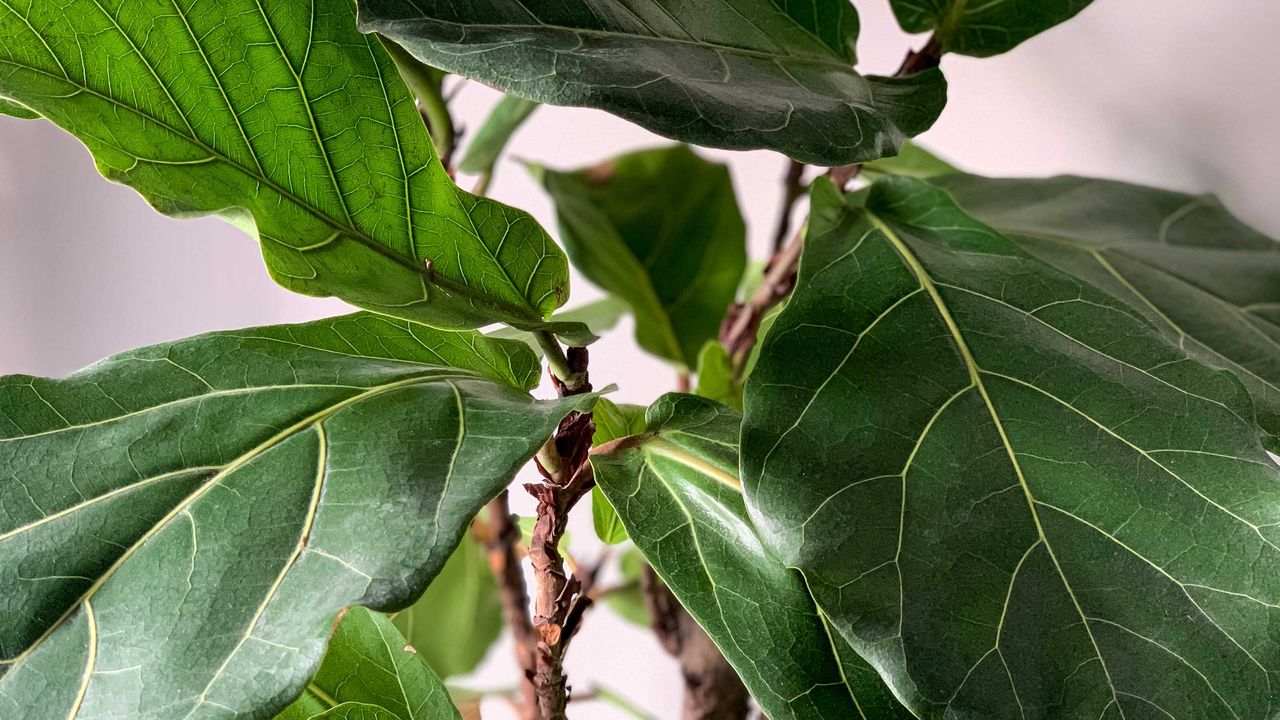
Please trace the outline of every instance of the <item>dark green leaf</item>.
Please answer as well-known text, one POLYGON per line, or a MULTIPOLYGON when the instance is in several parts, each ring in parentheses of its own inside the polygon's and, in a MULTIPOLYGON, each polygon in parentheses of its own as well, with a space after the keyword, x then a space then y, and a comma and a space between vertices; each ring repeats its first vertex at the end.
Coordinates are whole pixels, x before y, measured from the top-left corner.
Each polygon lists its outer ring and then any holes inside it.
POLYGON ((527 380, 530 353, 518 343, 425 328, 366 314, 304 324, 216 333, 120 354, 61 381, 13 375, 0 382, 0 718, 268 718, 294 696, 312 674, 338 610, 353 603, 394 611, 415 600, 443 565, 478 510, 504 488, 569 410, 587 406, 581 402, 539 402, 513 386, 486 379, 498 357, 509 363, 496 374, 527 380), (440 367, 442 357, 463 368, 440 367))
MULTIPOLYGON (((672 394, 659 399, 648 411, 646 433, 603 446, 592 458, 598 484, 614 504, 633 539, 665 583, 712 638, 770 719, 825 718, 844 720, 863 717, 858 706, 863 689, 848 686, 823 621, 798 574, 786 568, 766 551, 753 528, 738 486, 738 412, 697 396, 672 394)), ((900 714, 876 716, 875 720, 910 716, 900 714)), ((876 696, 887 694, 877 679, 876 696)), ((875 679, 873 672, 858 679, 875 679)))
POLYGON ((444 685, 386 617, 357 606, 344 615, 331 639, 319 669, 299 699, 278 716, 276 720, 310 720, 314 718, 338 718, 354 720, 459 720, 459 716, 444 685), (323 708, 322 713, 313 712, 316 707, 323 708))
POLYGON ((697 384, 695 392, 699 396, 711 399, 740 411, 742 407, 742 388, 734 378, 732 363, 722 344, 716 340, 710 340, 704 346, 698 358, 697 371, 697 384))
POLYGON ((536 4, 510 0, 360 0, 362 29, 391 37, 423 61, 540 102, 605 109, 661 135, 696 144, 735 149, 769 148, 809 163, 833 165, 872 160, 894 152, 904 137, 921 133, 935 121, 945 102, 946 83, 936 69, 905 79, 862 77, 852 70, 858 24, 855 10, 847 0, 817 0, 799 4, 774 0, 724 0, 714 3, 677 3, 637 0, 621 8, 610 0, 581 0, 536 4))
POLYGON ((454 185, 435 156, 423 122, 392 61, 377 39, 357 32, 351 0, 226 0, 214 3, 69 2, 35 3, 1 13, 0 94, 22 103, 75 135, 90 148, 103 175, 133 187, 163 213, 180 216, 219 213, 259 238, 271 276, 287 288, 308 295, 334 295, 361 307, 450 329, 476 327, 498 321, 534 329, 567 298, 567 264, 562 253, 528 214, 464 192, 454 185))
MULTIPOLYGON (((913 178, 885 178, 865 192, 841 198, 830 184, 819 185, 798 288, 771 331, 747 388, 743 468, 752 515, 771 549, 804 574, 820 608, 920 717, 1260 719, 1273 717, 1279 696, 1280 642, 1272 630, 1280 621, 1280 471, 1265 452, 1248 393, 1236 377, 1198 361, 1130 303, 1066 263, 1052 266, 960 210, 945 191, 913 178)), ((1086 213, 1071 214, 1072 221, 1094 222, 1086 213)), ((1222 238, 1199 236, 1205 246, 1222 238)))
POLYGON ((482 174, 491 173, 497 161, 511 138, 538 107, 539 103, 512 95, 506 95, 500 100, 484 123, 472 138, 463 157, 459 163, 458 169, 464 172, 482 174))
POLYGON ((902 175, 920 178, 929 178, 956 172, 956 168, 946 161, 938 157, 918 144, 911 141, 905 141, 897 156, 878 160, 864 165, 862 171, 864 177, 872 178, 882 175, 902 175))
POLYGON ((540 171, 544 184, 555 202, 563 239, 574 263, 592 282, 630 304, 635 317, 637 341, 645 350, 685 367, 692 367, 704 342, 716 335, 725 310, 733 300, 745 266, 745 229, 727 167, 702 160, 685 145, 633 153, 594 167, 571 172, 540 171))
POLYGON ((890 0, 899 24, 907 31, 915 33, 933 31, 944 51, 980 57, 986 57, 1006 52, 1028 39, 1071 18, 1089 5, 1092 0, 997 0, 990 2, 975 0, 890 0))
MULTIPOLYGON (((645 426, 645 408, 637 405, 618 405, 606 399, 600 399, 593 412, 593 417, 596 427, 593 437, 593 446, 598 446, 616 439, 644 432, 645 426)), ((592 487, 592 505, 593 523, 597 536, 607 544, 620 544, 628 539, 627 533, 610 502, 598 487, 592 487)))
POLYGON ((1253 394, 1259 423, 1273 436, 1280 436, 1280 250, 1280 245, 1232 217, 1215 197, 1189 195, 1119 182, 1072 177, 1039 180, 1006 180, 957 175, 939 181, 969 213, 1000 230, 1029 253, 1108 292, 1151 321, 1167 337, 1211 365, 1230 368, 1253 394))
POLYGON ((490 570, 486 551, 480 543, 467 535, 462 541, 422 597, 411 607, 395 616, 395 624, 426 663, 439 675, 446 678, 468 674, 480 665, 489 648, 501 633, 503 626, 502 609, 497 585, 490 570))

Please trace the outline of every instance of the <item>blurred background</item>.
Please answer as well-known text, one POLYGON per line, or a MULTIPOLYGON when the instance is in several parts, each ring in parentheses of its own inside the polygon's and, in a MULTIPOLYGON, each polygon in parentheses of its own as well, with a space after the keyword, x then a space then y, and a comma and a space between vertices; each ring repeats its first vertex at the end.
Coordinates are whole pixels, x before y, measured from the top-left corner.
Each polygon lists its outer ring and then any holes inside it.
MULTIPOLYGON (((990 175, 1029 176, 1076 173, 1134 181, 1187 191, 1217 193, 1238 216, 1274 237, 1280 235, 1280 55, 1274 36, 1280 29, 1280 4, 1272 0, 1230 0, 1214 3, 1156 0, 1097 0, 1078 17, 1002 56, 983 60, 948 55, 943 62, 952 98, 939 123, 919 141, 964 170, 990 175)), ((219 329, 307 320, 349 311, 342 302, 294 296, 270 282, 253 241, 219 219, 173 220, 158 216, 134 191, 102 181, 83 147, 49 123, 0 117, 0 374, 26 373, 58 377, 119 350, 219 329)), ((542 107, 516 137, 490 191, 496 198, 529 211, 555 234, 554 215, 545 195, 514 157, 558 168, 575 168, 666 141, 600 111, 542 107)), ((592 610, 566 661, 572 684, 580 690, 599 685, 625 695, 657 718, 678 717, 682 684, 676 667, 645 628, 625 622, 603 606, 592 610)), ((704 155, 729 164, 747 222, 753 257, 765 258, 780 201, 785 159, 768 152, 737 153, 703 150, 704 155)), ((636 349, 627 320, 591 350, 595 385, 617 383, 615 400, 645 403, 674 387, 674 371, 636 349)), ((862 17, 861 70, 891 75, 907 49, 924 41, 899 32, 885 0, 854 0, 862 17)), ((514 687, 517 672, 509 640, 495 645, 480 670, 457 684, 478 689, 514 687)), ((454 102, 456 118, 475 130, 499 94, 474 83, 465 83, 454 102)), ((590 559, 599 550, 585 506, 571 531, 574 555, 590 559)), ((607 720, 629 716, 594 701, 573 706, 571 717, 607 720)), ((599 297, 598 291, 576 276, 569 308, 599 297)), ((510 717, 500 700, 485 703, 486 720, 510 717)), ((522 490, 512 493, 514 510, 530 515, 532 506, 522 490)))

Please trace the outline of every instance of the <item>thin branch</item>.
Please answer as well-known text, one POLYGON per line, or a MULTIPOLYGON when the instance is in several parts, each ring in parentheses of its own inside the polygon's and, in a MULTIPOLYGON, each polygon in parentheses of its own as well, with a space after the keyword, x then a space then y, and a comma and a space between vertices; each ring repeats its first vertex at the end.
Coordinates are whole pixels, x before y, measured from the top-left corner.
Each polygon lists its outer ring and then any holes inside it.
POLYGON ((504 491, 488 505, 489 520, 483 539, 487 549, 491 571, 499 583, 500 595, 504 616, 515 641, 516 658, 523 675, 519 690, 524 701, 521 711, 523 720, 535 720, 536 693, 533 681, 535 666, 536 639, 529 613, 529 600, 517 548, 521 534, 509 507, 508 492, 504 491))
POLYGON ((791 217, 795 203, 804 195, 803 175, 806 165, 792 159, 788 165, 783 182, 783 199, 772 244, 773 253, 779 252, 790 235, 791 217))

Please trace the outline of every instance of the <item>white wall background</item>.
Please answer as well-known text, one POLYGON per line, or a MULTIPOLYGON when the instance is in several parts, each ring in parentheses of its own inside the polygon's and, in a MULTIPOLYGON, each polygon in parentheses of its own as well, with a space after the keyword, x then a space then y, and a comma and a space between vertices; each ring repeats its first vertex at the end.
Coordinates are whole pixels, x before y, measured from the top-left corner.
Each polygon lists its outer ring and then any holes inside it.
MULTIPOLYGON (((1272 0, 1098 0, 1078 18, 995 59, 945 58, 951 101, 942 118, 922 142, 966 170, 996 175, 1090 174, 1220 195, 1237 215, 1280 238, 1280 48, 1280 4, 1272 0)), ((155 214, 132 190, 103 182, 82 146, 48 123, 0 118, 0 372, 59 376, 116 351, 217 329, 306 320, 346 311, 343 303, 291 295, 268 280, 254 242, 217 219, 174 221, 155 214)), ((599 682, 636 700, 658 718, 678 717, 681 684, 675 667, 649 635, 598 608, 592 611, 567 661, 572 683, 580 689, 599 682)), ((665 141, 602 112, 544 107, 512 144, 512 154, 557 167, 574 167, 665 141)), ((784 160, 771 153, 705 152, 731 166, 756 257, 764 257, 774 221, 784 160)), ((673 386, 673 372, 634 349, 628 322, 592 349, 593 379, 622 386, 616 399, 645 403, 673 386)), ((891 74, 907 48, 923 42, 898 32, 884 0, 855 0, 863 19, 862 70, 891 74)), ((497 198, 530 211, 550 229, 555 227, 549 202, 517 164, 507 161, 491 191, 497 198)), ((516 678, 509 642, 495 648, 470 686, 510 687, 516 678)), ((457 115, 474 128, 497 96, 493 91, 469 83, 458 96, 457 115)), ((588 511, 574 528, 574 551, 590 559, 596 550, 588 511)), ((580 719, 625 717, 597 703, 582 703, 572 715, 580 719)), ((599 292, 577 278, 571 306, 596 297, 599 292)), ((488 719, 507 716, 501 702, 486 706, 488 719)), ((517 511, 531 508, 517 491, 517 511)))

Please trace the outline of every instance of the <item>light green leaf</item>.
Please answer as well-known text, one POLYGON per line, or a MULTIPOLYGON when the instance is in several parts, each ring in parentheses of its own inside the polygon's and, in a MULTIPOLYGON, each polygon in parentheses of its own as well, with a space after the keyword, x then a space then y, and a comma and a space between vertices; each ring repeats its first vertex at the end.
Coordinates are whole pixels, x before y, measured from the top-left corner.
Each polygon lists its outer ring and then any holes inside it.
POLYGON ((539 402, 513 386, 486 378, 497 356, 511 361, 499 374, 527 378, 530 355, 522 345, 362 314, 305 324, 223 332, 123 353, 61 380, 9 375, 0 381, 0 714, 30 720, 119 717, 149 720, 270 717, 301 689, 316 667, 338 610, 353 603, 394 611, 410 604, 439 571, 478 510, 507 485, 569 410, 590 407, 586 402, 539 402), (464 367, 441 367, 443 356, 464 367))
POLYGON ((698 358, 696 394, 741 411, 742 405, 742 388, 734 378, 732 363, 722 344, 716 340, 710 340, 704 346, 698 358))
POLYGON ((0 115, 6 115, 20 119, 36 119, 40 116, 28 108, 20 104, 0 96, 0 115))
POLYGON ((394 623, 431 669, 444 678, 468 674, 479 665, 501 633, 503 626, 502 608, 497 585, 490 570, 485 547, 468 535, 462 541, 423 595, 414 605, 395 616, 394 623))
MULTIPOLYGON (((58 3, 30 3, 0 13, 0 95, 16 100, 72 133, 88 146, 104 176, 135 188, 160 211, 175 217, 219 213, 259 238, 269 271, 286 288, 309 295, 334 295, 360 307, 445 328, 472 328, 499 321, 530 329, 545 328, 544 318, 567 299, 567 260, 529 215, 458 189, 437 160, 422 120, 395 67, 377 39, 357 32, 351 0, 226 0, 216 3, 71 0, 58 3)), ((579 328, 552 328, 573 337, 579 328)))
MULTIPOLYGON (((799 568, 831 622, 920 717, 1264 720, 1279 703, 1280 642, 1271 631, 1280 620, 1280 471, 1263 448, 1249 395, 1237 377, 1199 361, 1130 303, 1066 263, 1053 266, 960 210, 946 192, 917 179, 885 178, 865 192, 841 198, 829 183, 818 187, 797 290, 770 332, 746 391, 743 474, 753 518, 767 543, 787 565, 799 568)), ((1095 219, 1073 214, 1086 228, 1095 219)), ((1201 234, 1206 247, 1221 238, 1201 234)))
POLYGON ((1028 39, 1071 18, 1089 5, 1092 0, 997 0, 993 2, 977 2, 970 0, 891 0, 891 4, 900 25, 908 32, 917 33, 933 31, 944 51, 980 57, 986 57, 1007 52, 1028 39))
MULTIPOLYGON (((620 405, 606 399, 600 399, 592 413, 596 428, 593 437, 593 446, 598 446, 619 438, 644 432, 645 426, 645 407, 626 404, 620 405)), ((598 487, 592 487, 592 511, 594 528, 598 537, 607 544, 615 545, 626 541, 628 537, 626 530, 609 501, 598 487)))
POLYGON ((1254 398, 1258 422, 1275 438, 1280 432, 1280 245, 1236 219, 1213 196, 1196 196, 1119 182, 1072 177, 1037 180, 1007 180, 960 175, 938 180, 969 213, 1000 230, 1029 253, 1108 292, 1147 319, 1168 338, 1208 364, 1229 369, 1242 380, 1254 398))
POLYGON ((853 71, 858 21, 854 7, 846 0, 791 3, 778 0, 724 0, 714 3, 677 3, 637 0, 621 8, 611 0, 571 0, 550 4, 532 4, 515 0, 360 0, 361 29, 390 37, 425 62, 542 103, 600 108, 664 136, 694 144, 735 149, 771 148, 807 163, 835 165, 866 161, 894 153, 904 137, 921 133, 933 123, 945 102, 946 84, 936 69, 903 79, 864 77, 853 71))
MULTIPOLYGON (((554 314, 550 320, 551 323, 560 327, 575 326, 585 326, 586 331, 591 337, 581 344, 588 344, 608 330, 612 329, 629 310, 625 302, 615 297, 606 297, 554 314)), ((531 347, 538 356, 542 356, 542 349, 528 331, 507 327, 501 327, 487 333, 488 337, 503 339, 515 339, 522 340, 531 347)))
POLYGON ((462 172, 481 174, 491 173, 510 139, 539 106, 539 103, 513 95, 506 95, 499 101, 483 124, 471 140, 458 166, 462 172))
POLYGON ((864 165, 862 171, 863 177, 874 178, 883 175, 902 175, 919 178, 929 178, 956 172, 956 168, 913 141, 905 141, 897 156, 878 160, 864 165))
POLYGON ((316 674, 303 693, 277 720, 309 720, 313 718, 340 718, 347 720, 459 720, 459 716, 441 679, 428 667, 387 617, 357 606, 348 611, 339 623, 316 674), (323 708, 322 713, 312 714, 315 707, 323 708))
MULTIPOLYGON (((614 504, 635 543, 682 604, 712 638, 771 720, 798 718, 863 719, 859 704, 863 691, 888 696, 878 679, 869 689, 847 685, 826 628, 800 576, 769 554, 755 533, 738 486, 738 412, 697 396, 672 394, 661 397, 648 411, 646 432, 596 449, 591 457, 598 484, 614 504)), ((897 714, 875 716, 875 720, 910 717, 900 708, 897 714)), ((876 678, 873 672, 859 678, 876 678)))
POLYGON ((568 172, 538 171, 555 203, 563 240, 576 267, 598 286, 629 303, 635 316, 637 340, 643 349, 684 367, 692 367, 704 342, 716 335, 725 310, 733 300, 745 266, 745 228, 726 166, 705 162, 684 145, 629 154, 594 167, 568 172))

